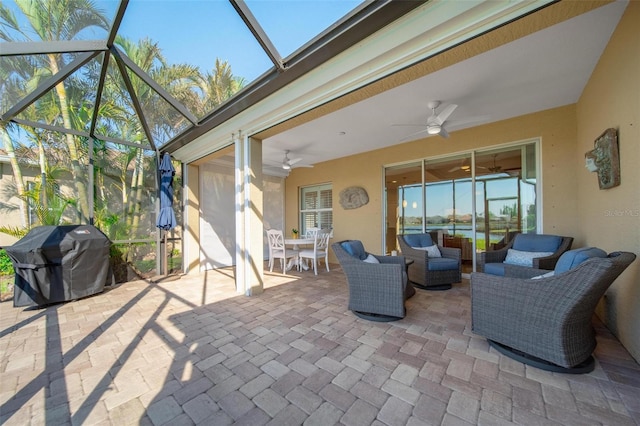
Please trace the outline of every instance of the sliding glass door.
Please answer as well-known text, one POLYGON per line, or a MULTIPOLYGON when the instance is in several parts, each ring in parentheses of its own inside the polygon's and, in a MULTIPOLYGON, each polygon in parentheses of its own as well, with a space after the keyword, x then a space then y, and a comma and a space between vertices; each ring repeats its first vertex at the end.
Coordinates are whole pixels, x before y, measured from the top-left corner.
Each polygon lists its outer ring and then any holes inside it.
POLYGON ((396 236, 410 233, 423 232, 423 216, 422 181, 422 162, 404 164, 399 166, 386 168, 385 173, 386 208, 386 219, 385 246, 387 254, 397 249, 397 243, 396 236))
POLYGON ((461 248, 463 264, 472 264, 472 246, 473 220, 471 154, 464 155, 433 160, 425 160, 425 194, 427 231, 438 244, 445 247, 461 248))
POLYGON ((481 152, 476 157, 476 247, 477 251, 500 249, 510 242, 517 233, 537 233, 536 174, 535 143, 512 148, 481 152))
POLYGON ((517 232, 537 232, 538 220, 536 165, 536 141, 515 146, 472 152, 389 167, 385 169, 386 198, 387 202, 385 244, 387 252, 397 249, 396 236, 401 234, 427 232, 442 246, 461 248, 464 272, 471 272, 474 268, 476 254, 482 251, 498 249, 510 241, 517 232))

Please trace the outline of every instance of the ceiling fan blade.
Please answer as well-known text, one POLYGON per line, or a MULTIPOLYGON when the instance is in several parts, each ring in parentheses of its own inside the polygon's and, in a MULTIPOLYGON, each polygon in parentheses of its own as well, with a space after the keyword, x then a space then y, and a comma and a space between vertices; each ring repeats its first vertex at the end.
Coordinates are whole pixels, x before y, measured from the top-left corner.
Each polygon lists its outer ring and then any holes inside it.
POLYGON ((454 111, 457 107, 458 105, 454 104, 450 104, 441 111, 437 118, 440 123, 440 124, 444 123, 447 119, 454 111))
POLYGON ((415 136, 419 135, 428 131, 429 130, 425 128, 425 129, 413 133, 406 136, 401 139, 401 141, 406 141, 415 136))
POLYGON ((484 115, 480 115, 468 118, 469 119, 461 120, 456 120, 448 121, 447 123, 449 127, 456 127, 465 126, 471 124, 480 123, 485 121, 491 119, 492 116, 488 114, 484 115))
POLYGON ((312 168, 315 166, 308 164, 299 164, 301 165, 292 166, 292 168, 312 168))
POLYGON ((297 163, 301 161, 303 159, 301 158, 296 158, 294 159, 290 159, 289 161, 289 165, 292 166, 297 163))
POLYGON ((441 127, 441 129, 439 133, 440 136, 444 138, 449 138, 449 134, 448 133, 444 127, 441 127))

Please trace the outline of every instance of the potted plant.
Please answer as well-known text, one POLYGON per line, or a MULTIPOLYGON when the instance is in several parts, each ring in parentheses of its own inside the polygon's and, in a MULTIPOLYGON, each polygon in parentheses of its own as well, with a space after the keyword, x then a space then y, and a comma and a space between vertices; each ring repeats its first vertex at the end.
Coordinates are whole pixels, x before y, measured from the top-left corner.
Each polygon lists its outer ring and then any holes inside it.
POLYGON ((298 238, 298 230, 295 228, 293 228, 292 231, 292 235, 294 239, 297 238, 298 238))

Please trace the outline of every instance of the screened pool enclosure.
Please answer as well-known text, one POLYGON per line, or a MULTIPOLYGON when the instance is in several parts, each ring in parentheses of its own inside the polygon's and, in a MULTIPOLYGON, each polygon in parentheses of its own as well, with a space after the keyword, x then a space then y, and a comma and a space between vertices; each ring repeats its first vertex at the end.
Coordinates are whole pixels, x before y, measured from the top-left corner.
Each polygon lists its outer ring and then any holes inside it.
POLYGON ((345 49, 424 2, 362 2, 358 1, 287 3, 287 8, 278 7, 277 1, 205 1, 187 2, 10 0, 0 3, 0 118, 2 179, 0 183, 0 208, 4 212, 0 245, 7 245, 36 225, 95 224, 115 243, 114 254, 126 258, 137 270, 152 275, 160 271, 160 259, 169 258, 169 269, 181 269, 182 199, 182 163, 175 161, 175 209, 178 225, 168 234, 166 252, 160 252, 162 239, 155 223, 158 207, 158 180, 157 165, 163 152, 171 153, 345 49))

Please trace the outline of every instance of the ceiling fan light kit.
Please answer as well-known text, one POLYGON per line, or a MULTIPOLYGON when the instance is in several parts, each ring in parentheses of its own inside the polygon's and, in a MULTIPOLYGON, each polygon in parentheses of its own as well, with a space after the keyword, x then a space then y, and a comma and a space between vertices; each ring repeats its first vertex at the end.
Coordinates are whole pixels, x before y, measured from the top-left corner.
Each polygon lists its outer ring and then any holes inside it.
POLYGON ((429 125, 427 129, 428 134, 435 135, 440 133, 442 129, 440 125, 434 124, 430 125, 429 125))
POLYGON ((431 115, 427 118, 426 125, 420 125, 426 127, 426 129, 408 136, 414 136, 424 132, 430 135, 439 135, 444 138, 448 138, 450 136, 444 126, 445 122, 458 106, 455 104, 448 104, 438 115, 436 112, 436 108, 442 103, 439 101, 430 101, 426 104, 432 111, 431 115))

